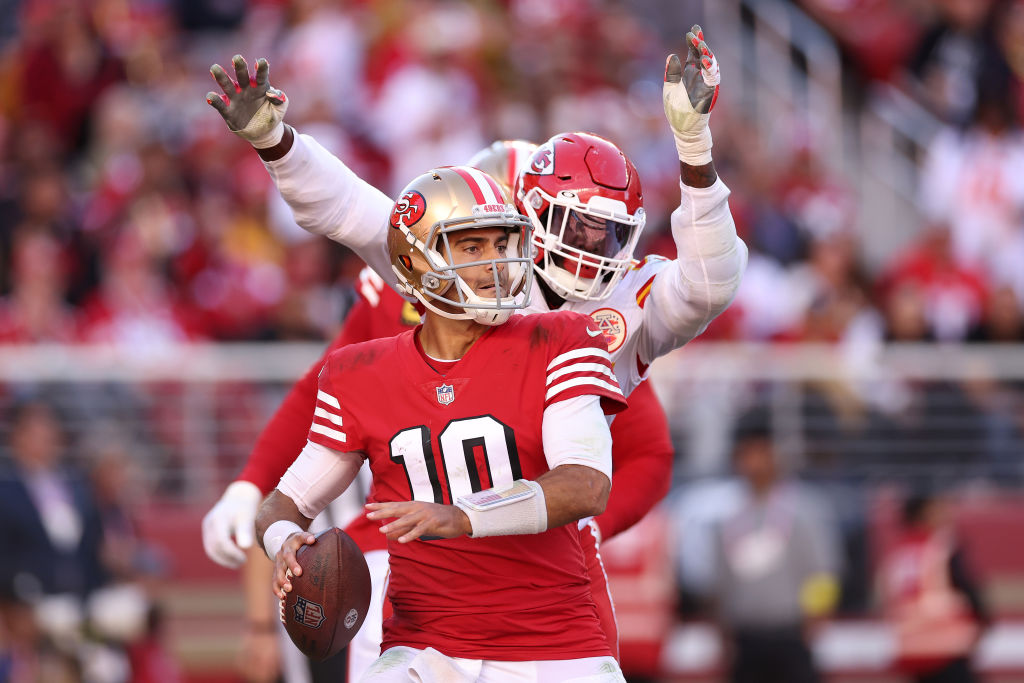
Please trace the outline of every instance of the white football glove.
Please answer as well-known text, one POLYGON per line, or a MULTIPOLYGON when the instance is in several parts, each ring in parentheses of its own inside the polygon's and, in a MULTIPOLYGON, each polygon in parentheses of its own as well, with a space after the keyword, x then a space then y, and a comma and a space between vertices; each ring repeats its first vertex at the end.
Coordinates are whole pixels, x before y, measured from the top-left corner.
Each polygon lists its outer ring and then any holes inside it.
POLYGON ((202 527, 203 544, 207 556, 216 563, 228 568, 238 568, 246 561, 246 550, 253 545, 255 537, 255 520, 258 508, 263 496, 260 490, 256 485, 246 481, 235 481, 228 486, 220 499, 203 518, 202 527))
POLYGON ((672 54, 667 58, 663 89, 663 103, 666 116, 673 131, 680 160, 688 165, 701 166, 711 162, 712 139, 708 123, 711 111, 717 99, 720 81, 720 73, 717 61, 705 42, 703 32, 699 25, 694 25, 686 37, 689 52, 684 65, 677 54, 672 54))
POLYGON ((269 85, 269 63, 263 58, 257 59, 255 77, 250 77, 247 63, 241 55, 235 55, 232 60, 237 80, 231 78, 218 63, 209 70, 225 94, 219 95, 212 91, 206 94, 207 102, 221 114, 231 131, 258 149, 273 147, 280 141, 284 133, 283 119, 288 106, 288 100, 284 93, 269 85))

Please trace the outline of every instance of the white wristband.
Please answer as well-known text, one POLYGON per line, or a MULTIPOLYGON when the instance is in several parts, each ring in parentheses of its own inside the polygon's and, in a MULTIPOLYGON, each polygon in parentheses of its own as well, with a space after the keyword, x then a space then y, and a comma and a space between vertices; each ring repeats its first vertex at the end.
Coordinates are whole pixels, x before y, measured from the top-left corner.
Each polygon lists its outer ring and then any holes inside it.
POLYGON ((271 562, 275 562, 277 555, 286 539, 295 532, 301 532, 305 531, 299 525, 294 522, 286 520, 279 520, 270 525, 265 532, 263 538, 265 551, 271 562))
POLYGON ((461 496, 455 501, 455 505, 464 511, 470 520, 472 529, 470 536, 474 538, 491 536, 536 534, 547 530, 547 518, 546 503, 542 487, 537 482, 521 479, 514 482, 511 487, 502 489, 492 488, 465 496, 461 496))
POLYGON ((675 133, 675 142, 679 158, 682 162, 692 166, 700 166, 708 164, 712 161, 711 151, 713 143, 709 127, 705 126, 699 132, 686 135, 675 133))
POLYGON ((263 136, 249 140, 250 144, 256 149, 264 149, 273 147, 279 143, 283 137, 285 130, 285 124, 279 121, 276 126, 269 131, 263 136))

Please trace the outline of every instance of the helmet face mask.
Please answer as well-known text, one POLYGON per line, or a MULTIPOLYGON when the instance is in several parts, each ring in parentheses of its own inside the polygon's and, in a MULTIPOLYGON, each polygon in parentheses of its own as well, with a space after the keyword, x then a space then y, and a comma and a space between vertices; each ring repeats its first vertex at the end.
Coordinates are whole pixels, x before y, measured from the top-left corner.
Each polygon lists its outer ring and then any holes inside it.
POLYGON ((584 133, 556 135, 537 149, 517 181, 516 193, 517 203, 534 224, 537 273, 558 296, 571 301, 599 301, 607 298, 632 264, 632 255, 646 222, 639 180, 632 164, 616 146, 600 137, 584 133))
POLYGON ((464 167, 447 167, 433 170, 419 177, 407 186, 392 211, 388 241, 389 254, 401 288, 431 310, 447 318, 472 320, 487 325, 502 324, 516 310, 529 306, 528 296, 532 283, 531 222, 508 203, 493 179, 477 170, 464 167), (507 239, 502 253, 480 259, 459 261, 458 244, 467 234, 480 236, 480 242, 500 242, 501 238, 495 239, 495 228, 507 239), (490 279, 495 297, 480 295, 474 289, 490 279))

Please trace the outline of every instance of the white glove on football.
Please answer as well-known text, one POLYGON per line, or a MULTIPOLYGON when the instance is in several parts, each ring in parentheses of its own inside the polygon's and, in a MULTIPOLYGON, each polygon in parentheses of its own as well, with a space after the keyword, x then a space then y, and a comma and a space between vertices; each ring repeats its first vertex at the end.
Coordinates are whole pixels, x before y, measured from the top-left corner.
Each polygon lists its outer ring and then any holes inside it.
POLYGON ((673 131, 680 160, 688 165, 701 166, 711 162, 712 139, 708 123, 711 111, 717 99, 720 81, 720 73, 717 61, 707 46, 700 26, 694 25, 686 37, 689 52, 684 65, 677 54, 672 54, 667 58, 663 89, 663 103, 666 116, 673 131))
POLYGON ((203 518, 202 531, 204 549, 208 557, 215 562, 227 568, 238 568, 245 562, 247 549, 253 545, 255 536, 255 520, 258 507, 263 497, 261 491, 256 485, 246 481, 235 481, 228 486, 220 499, 203 518))
POLYGON ((227 123, 230 130, 258 149, 273 147, 280 141, 284 133, 283 119, 288 106, 288 100, 283 92, 269 85, 269 63, 263 58, 257 59, 255 77, 250 77, 247 63, 241 55, 235 55, 232 59, 237 81, 231 78, 219 64, 214 64, 209 71, 223 91, 222 96, 212 91, 206 94, 207 102, 217 110, 227 123))

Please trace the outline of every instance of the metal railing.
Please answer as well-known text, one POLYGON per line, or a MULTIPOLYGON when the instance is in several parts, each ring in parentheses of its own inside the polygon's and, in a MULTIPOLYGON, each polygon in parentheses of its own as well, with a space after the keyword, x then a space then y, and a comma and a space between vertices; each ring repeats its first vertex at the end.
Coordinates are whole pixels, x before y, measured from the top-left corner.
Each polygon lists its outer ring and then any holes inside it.
MULTIPOLYGON (((1024 457, 1024 348, 1013 346, 894 345, 852 349, 838 346, 694 343, 655 362, 651 380, 666 409, 677 446, 677 477, 684 478, 720 473, 727 470, 736 421, 752 408, 767 411, 779 450, 794 468, 870 485, 881 481, 927 480, 948 483, 979 481, 1001 484, 1020 483, 1024 457)), ((104 347, 0 347, 0 411, 21 395, 42 394, 61 409, 72 455, 88 462, 90 452, 111 442, 126 444, 152 492, 187 503, 211 501, 239 470, 263 426, 291 384, 323 351, 317 344, 234 344, 169 347, 150 353, 128 353, 104 347)), ((6 449, 8 422, 0 420, 0 444, 6 449)))
POLYGON ((844 140, 843 131, 851 128, 844 125, 842 75, 840 54, 834 40, 794 4, 770 0, 705 0, 703 11, 706 28, 714 38, 715 49, 721 63, 729 65, 729 86, 722 90, 721 97, 756 123, 760 137, 769 143, 788 145, 794 138, 798 127, 811 137, 826 163, 837 172, 850 172, 849 140, 844 140))
POLYGON ((845 98, 844 75, 839 49, 832 37, 792 3, 779 0, 704 0, 703 13, 707 27, 714 30, 716 50, 722 63, 731 66, 729 87, 722 90, 722 98, 757 125, 759 135, 770 151, 773 145, 789 145, 796 125, 804 128, 830 170, 846 178, 858 195, 858 218, 863 258, 872 270, 882 265, 917 233, 922 219, 915 203, 920 162, 929 143, 942 123, 917 102, 889 84, 874 84, 861 106, 845 98))

